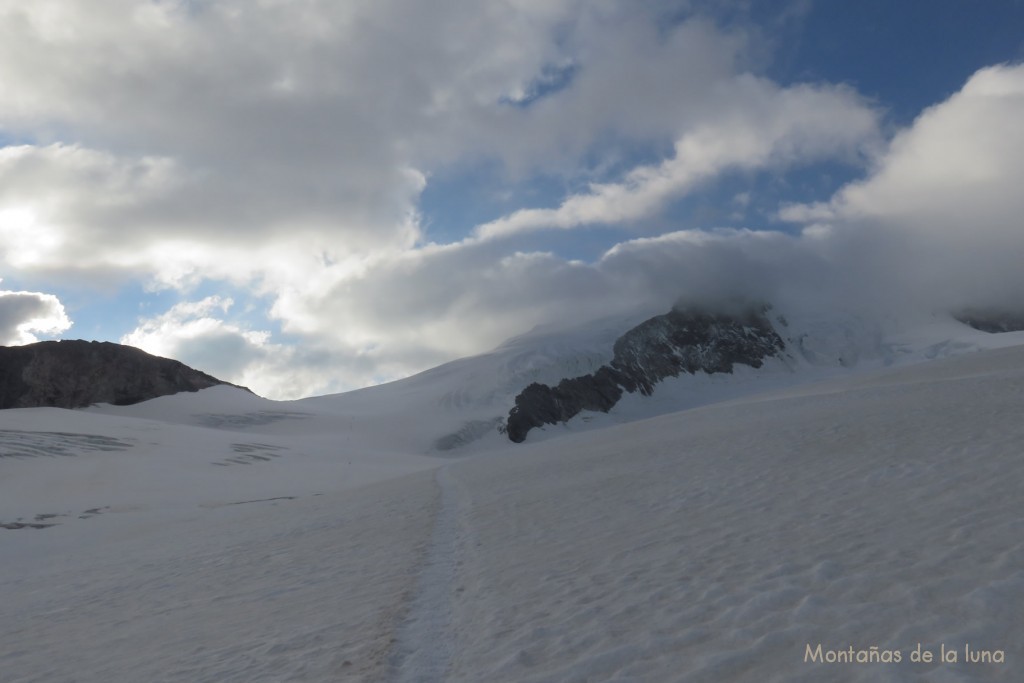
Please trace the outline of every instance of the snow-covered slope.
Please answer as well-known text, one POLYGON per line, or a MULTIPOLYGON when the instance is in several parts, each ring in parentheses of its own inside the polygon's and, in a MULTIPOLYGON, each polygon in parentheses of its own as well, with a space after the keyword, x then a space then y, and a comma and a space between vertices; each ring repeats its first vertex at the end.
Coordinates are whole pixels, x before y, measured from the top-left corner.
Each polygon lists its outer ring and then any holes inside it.
POLYGON ((936 360, 1024 344, 1024 332, 993 334, 976 330, 946 315, 930 315, 904 319, 874 320, 846 312, 812 314, 775 311, 770 317, 787 348, 778 357, 766 358, 759 369, 737 363, 731 374, 683 374, 676 378, 667 378, 657 385, 652 395, 627 394, 606 414, 586 412, 563 425, 545 427, 530 433, 529 441, 538 441, 567 433, 605 427, 757 394, 821 382, 833 378, 854 378, 893 368, 908 367, 936 360))
MULTIPOLYGON (((562 380, 592 373, 612 361, 616 340, 658 312, 638 311, 631 315, 604 319, 581 326, 546 326, 512 339, 488 353, 454 361, 403 380, 351 392, 265 406, 254 411, 301 413, 310 419, 286 422, 300 432, 308 430, 335 433, 351 447, 369 451, 450 457, 498 447, 508 438, 502 433, 518 394, 531 383, 554 385, 562 380)), ((780 387, 992 348, 1024 343, 1024 332, 992 334, 973 329, 945 314, 879 321, 843 311, 815 314, 774 310, 767 316, 787 347, 776 357, 768 357, 757 371, 737 363, 732 374, 687 374, 659 382, 650 398, 629 393, 608 415, 588 412, 570 421, 569 429, 627 421, 780 387)), ((541 429, 530 433, 529 440, 547 438, 541 429)), ((547 432, 561 433, 561 426, 547 428, 547 432)), ((273 429, 290 433, 284 424, 273 429)))
POLYGON ((451 468, 468 521, 459 559, 467 596, 456 601, 450 680, 561 681, 1016 681, 1024 665, 1024 498, 1018 479, 1024 471, 1024 424, 1017 418, 1024 403, 1024 347, 1015 347, 721 404, 545 442, 521 450, 518 458, 467 461, 451 468), (850 650, 869 658, 875 648, 900 654, 900 662, 840 663, 850 650), (966 662, 964 648, 991 651, 1002 663, 966 662), (928 664, 910 661, 918 643, 937 658, 928 664), (958 663, 936 662, 942 647, 958 651, 958 663), (804 660, 819 645, 832 664, 804 660))
POLYGON ((306 497, 326 491, 355 487, 437 464, 433 458, 378 450, 369 453, 347 442, 344 419, 278 405, 232 387, 215 387, 193 394, 179 394, 125 407, 102 406, 82 411, 42 408, 0 411, 0 525, 41 524, 65 527, 91 526, 96 516, 130 511, 159 516, 176 510, 190 516, 195 510, 231 505, 250 500, 280 497, 306 497))
MULTIPOLYGON (((354 392, 302 401, 326 410, 359 415, 367 430, 388 436, 389 448, 442 455, 496 447, 506 437, 499 435, 519 394, 531 383, 554 386, 562 380, 589 375, 612 362, 616 341, 653 316, 649 310, 580 327, 538 329, 509 341, 489 354, 459 360, 402 381, 354 392)), ((698 372, 660 381, 650 396, 628 394, 606 414, 589 411, 567 422, 570 429, 599 426, 647 417, 776 388, 978 351, 1024 343, 1024 332, 994 334, 978 331, 946 314, 878 319, 845 311, 811 313, 772 309, 766 317, 786 345, 781 354, 764 358, 760 369, 736 363, 731 374, 698 372)), ((529 432, 528 439, 544 439, 547 433, 564 431, 562 425, 529 432)))
MULTIPOLYGON (((405 380, 345 394, 285 402, 270 401, 228 386, 161 398, 130 406, 101 405, 82 411, 35 409, 0 411, 0 494, 0 524, 76 524, 94 509, 189 508, 276 497, 312 495, 326 489, 352 487, 436 465, 440 459, 505 448, 509 441, 500 431, 518 392, 531 382, 552 383, 592 371, 610 361, 615 340, 649 315, 639 311, 636 316, 604 320, 583 327, 539 329, 510 341, 490 353, 456 361, 405 380), (40 498, 39 490, 60 494, 40 498)), ((978 331, 945 316, 898 322, 884 329, 852 315, 803 316, 773 312, 771 320, 787 345, 782 355, 767 358, 759 370, 738 363, 731 374, 684 374, 657 383, 651 396, 628 394, 606 414, 587 411, 564 424, 531 431, 528 442, 538 442, 567 433, 590 430, 773 390, 1011 344, 1024 344, 1024 332, 993 334, 978 331)))
POLYGON ((718 403, 619 425, 554 428, 520 446, 498 440, 472 458, 441 460, 387 449, 402 440, 373 436, 333 408, 337 397, 279 405, 224 387, 125 407, 72 412, 38 409, 0 412, 0 521, 55 525, 44 529, 0 527, 0 671, 5 682, 444 681, 1018 681, 1024 656, 1024 458, 1024 345, 750 393, 754 378, 724 377, 747 393, 718 403), (901 662, 831 663, 804 661, 820 645, 823 659, 883 651, 901 662), (918 643, 926 651, 956 650, 958 663, 909 661, 918 643), (993 653, 989 663, 965 662, 965 648, 993 653))
POLYGON ((295 401, 298 410, 310 410, 350 416, 358 422, 358 430, 377 446, 401 451, 445 456, 483 448, 489 448, 508 440, 498 432, 504 424, 517 393, 532 382, 556 383, 561 379, 591 372, 611 360, 614 341, 625 331, 650 316, 650 312, 599 320, 583 326, 544 326, 509 340, 489 353, 454 361, 403 380, 347 393, 295 401))

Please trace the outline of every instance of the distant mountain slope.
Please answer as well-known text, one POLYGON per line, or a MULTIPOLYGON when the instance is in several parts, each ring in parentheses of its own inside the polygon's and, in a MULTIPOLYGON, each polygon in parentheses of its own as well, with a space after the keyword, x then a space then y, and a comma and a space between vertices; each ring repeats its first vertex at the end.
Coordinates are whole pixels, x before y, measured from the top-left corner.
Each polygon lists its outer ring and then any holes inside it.
POLYGON ((529 431, 529 441, 551 438, 566 431, 593 429, 619 422, 638 420, 791 385, 999 347, 1024 344, 1024 332, 991 334, 974 329, 946 314, 932 313, 883 317, 841 307, 820 310, 774 304, 769 312, 757 304, 734 303, 704 310, 709 319, 732 320, 735 325, 718 325, 716 342, 700 344, 683 353, 683 340, 671 340, 670 309, 653 306, 582 323, 562 321, 539 327, 512 338, 485 354, 458 359, 402 380, 339 394, 307 398, 291 403, 288 409, 346 423, 345 438, 362 448, 450 456, 502 447, 517 428, 514 420, 509 431, 509 415, 519 395, 532 384, 554 388, 567 381, 575 394, 587 393, 583 411, 573 418, 558 416, 529 431), (618 350, 624 370, 617 387, 606 381, 618 350), (603 366, 608 368, 589 388, 571 380, 597 375, 603 366), (731 373, 716 368, 726 361, 736 364, 731 373), (607 413, 601 409, 620 397, 607 413), (652 345, 641 352, 644 339, 652 345), (630 394, 627 381, 637 384, 630 394), (684 363, 693 363, 694 375, 684 363))
POLYGON ((534 382, 517 395, 507 422, 508 437, 515 442, 522 442, 531 428, 567 421, 584 410, 608 411, 619 401, 624 391, 650 396, 655 385, 668 377, 676 377, 683 373, 731 373, 735 363, 760 368, 765 358, 778 355, 786 346, 765 316, 767 307, 745 309, 737 314, 675 309, 650 319, 631 329, 616 340, 613 347, 614 358, 591 374, 563 379, 555 387, 534 382))
POLYGON ((351 436, 370 447, 386 446, 390 450, 423 453, 444 453, 462 450, 471 444, 477 449, 505 445, 504 424, 516 394, 532 382, 557 383, 560 379, 592 372, 611 360, 614 341, 626 331, 659 311, 653 310, 586 322, 540 326, 506 341, 490 352, 455 360, 404 379, 340 394, 306 398, 295 402, 294 409, 342 416, 353 423, 351 436))
POLYGON ((22 346, 0 347, 0 409, 36 407, 80 408, 99 403, 127 405, 158 397, 185 391, 191 392, 227 383, 176 361, 151 355, 133 347, 104 342, 67 340, 41 342, 22 346))

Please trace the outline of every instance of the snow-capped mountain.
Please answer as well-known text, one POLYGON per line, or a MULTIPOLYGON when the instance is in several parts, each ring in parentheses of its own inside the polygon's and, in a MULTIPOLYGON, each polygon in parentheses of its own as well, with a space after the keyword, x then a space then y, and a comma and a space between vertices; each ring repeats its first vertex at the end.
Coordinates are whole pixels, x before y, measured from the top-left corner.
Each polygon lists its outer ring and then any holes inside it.
MULTIPOLYGON (((236 403, 246 410, 233 414, 228 400, 223 411, 207 412, 206 398, 177 398, 169 402, 189 409, 168 409, 162 400, 127 408, 102 404, 88 410, 93 414, 141 416, 203 427, 245 425, 247 429, 289 433, 289 426, 337 437, 373 452, 450 456, 493 447, 502 442, 542 439, 566 429, 585 429, 642 418, 824 378, 1019 343, 1024 332, 991 333, 976 329, 946 314, 882 320, 846 311, 813 312, 734 304, 722 311, 678 308, 668 312, 648 310, 571 326, 543 326, 511 339, 489 353, 457 360, 400 381, 346 393, 285 402, 270 401, 249 395, 236 403)), ((70 349, 85 344, 88 357, 83 376, 75 381, 67 362, 60 366, 61 382, 76 387, 76 406, 96 402, 127 403, 126 394, 104 390, 119 382, 126 387, 133 378, 153 391, 155 380, 127 361, 98 362, 97 352, 116 346, 52 341, 46 345, 70 349)), ((161 385, 161 392, 145 394, 136 386, 131 400, 220 382, 201 373, 193 373, 207 384, 161 385)), ((173 368, 156 367, 158 377, 189 370, 172 360, 155 359, 173 368)), ((223 392, 245 391, 224 387, 223 392)))
POLYGON ((548 438, 541 425, 565 425, 584 429, 642 418, 801 383, 1024 342, 1024 332, 994 334, 974 328, 946 314, 878 318, 852 311, 812 311, 780 309, 765 304, 733 303, 719 310, 676 306, 669 312, 648 310, 574 326, 543 326, 506 342, 489 353, 454 361, 403 380, 352 392, 297 401, 293 405, 349 416, 358 422, 352 429, 387 441, 388 448, 427 454, 441 454, 492 447, 504 439, 548 438))
POLYGON ((509 439, 522 443, 531 428, 567 421, 585 410, 608 412, 620 399, 624 391, 650 396, 658 383, 669 377, 677 377, 682 373, 732 373, 734 365, 738 363, 760 369, 765 358, 779 355, 785 346, 766 316, 768 308, 764 306, 726 314, 697 310, 674 309, 665 314, 651 318, 629 330, 614 342, 612 360, 592 373, 561 380, 555 387, 533 382, 516 396, 507 424, 509 439))

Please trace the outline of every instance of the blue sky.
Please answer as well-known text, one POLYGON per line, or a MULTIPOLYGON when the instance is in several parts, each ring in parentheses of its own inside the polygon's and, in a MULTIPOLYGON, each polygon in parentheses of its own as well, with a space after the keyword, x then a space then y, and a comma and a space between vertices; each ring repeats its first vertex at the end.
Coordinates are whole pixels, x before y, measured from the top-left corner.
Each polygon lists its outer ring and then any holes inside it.
POLYGON ((114 0, 90 11, 71 1, 0 2, 0 344, 69 337, 119 341, 182 360, 276 399, 345 390, 407 375, 449 359, 483 351, 535 325, 666 304, 693 293, 726 291, 796 300, 815 294, 819 305, 857 305, 856 292, 933 309, 998 303, 1018 286, 1013 265, 1022 248, 1018 193, 1010 180, 1019 169, 1024 71, 1024 2, 776 2, 512 0, 497 2, 383 0, 363 7, 313 0, 304 4, 114 0))

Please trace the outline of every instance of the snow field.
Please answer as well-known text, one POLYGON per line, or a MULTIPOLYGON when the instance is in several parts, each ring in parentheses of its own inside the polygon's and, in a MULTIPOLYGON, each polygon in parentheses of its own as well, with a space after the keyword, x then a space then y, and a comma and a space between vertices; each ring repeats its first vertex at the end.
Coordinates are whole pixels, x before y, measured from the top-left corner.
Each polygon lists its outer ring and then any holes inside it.
MULTIPOLYGON (((85 411, 3 411, 0 426, 14 455, 0 459, 0 522, 50 513, 48 529, 0 529, 0 680, 7 682, 440 681, 1018 681, 1024 664, 1024 424, 1024 347, 1014 347, 794 387, 748 381, 775 393, 743 397, 723 386, 720 403, 628 423, 549 428, 521 446, 491 440, 493 449, 459 461, 415 455, 438 415, 456 425, 463 417, 420 410, 407 423, 390 419, 363 422, 347 411, 352 395, 278 404, 221 388, 121 408, 101 407, 85 411), (902 653, 900 663, 805 663, 806 647, 835 652, 876 647, 902 653), (937 653, 942 646, 962 652, 957 664, 910 662, 916 644, 937 653), (963 662, 964 645, 1002 653, 1004 663, 963 662)), ((388 387, 380 387, 360 409, 372 414, 387 402, 388 387)))
POLYGON ((877 377, 864 388, 772 400, 739 401, 538 443, 509 458, 458 462, 450 471, 469 493, 468 505, 477 541, 467 550, 455 612, 458 638, 450 681, 1017 681, 1024 662, 1024 496, 1019 485, 1024 462, 1024 426, 1018 417, 1024 402, 1024 353, 1016 349, 958 359, 938 374, 928 365, 902 370, 896 384, 877 377), (909 653, 919 643, 938 652, 940 645, 1005 651, 1003 664, 929 664, 909 662, 909 653), (900 664, 805 664, 806 644, 836 650, 878 648, 902 651, 900 664))
MULTIPOLYGON (((106 538, 101 547, 65 554, 55 550, 45 564, 37 563, 32 572, 2 572, 0 582, 5 596, 0 624, 0 667, 5 683, 76 681, 196 683, 369 680, 387 670, 394 632, 403 615, 429 538, 438 496, 429 471, 344 492, 302 499, 254 503, 208 510, 195 519, 165 521, 121 539, 106 538)), ((12 533, 55 534, 63 531, 58 529, 12 533)))

